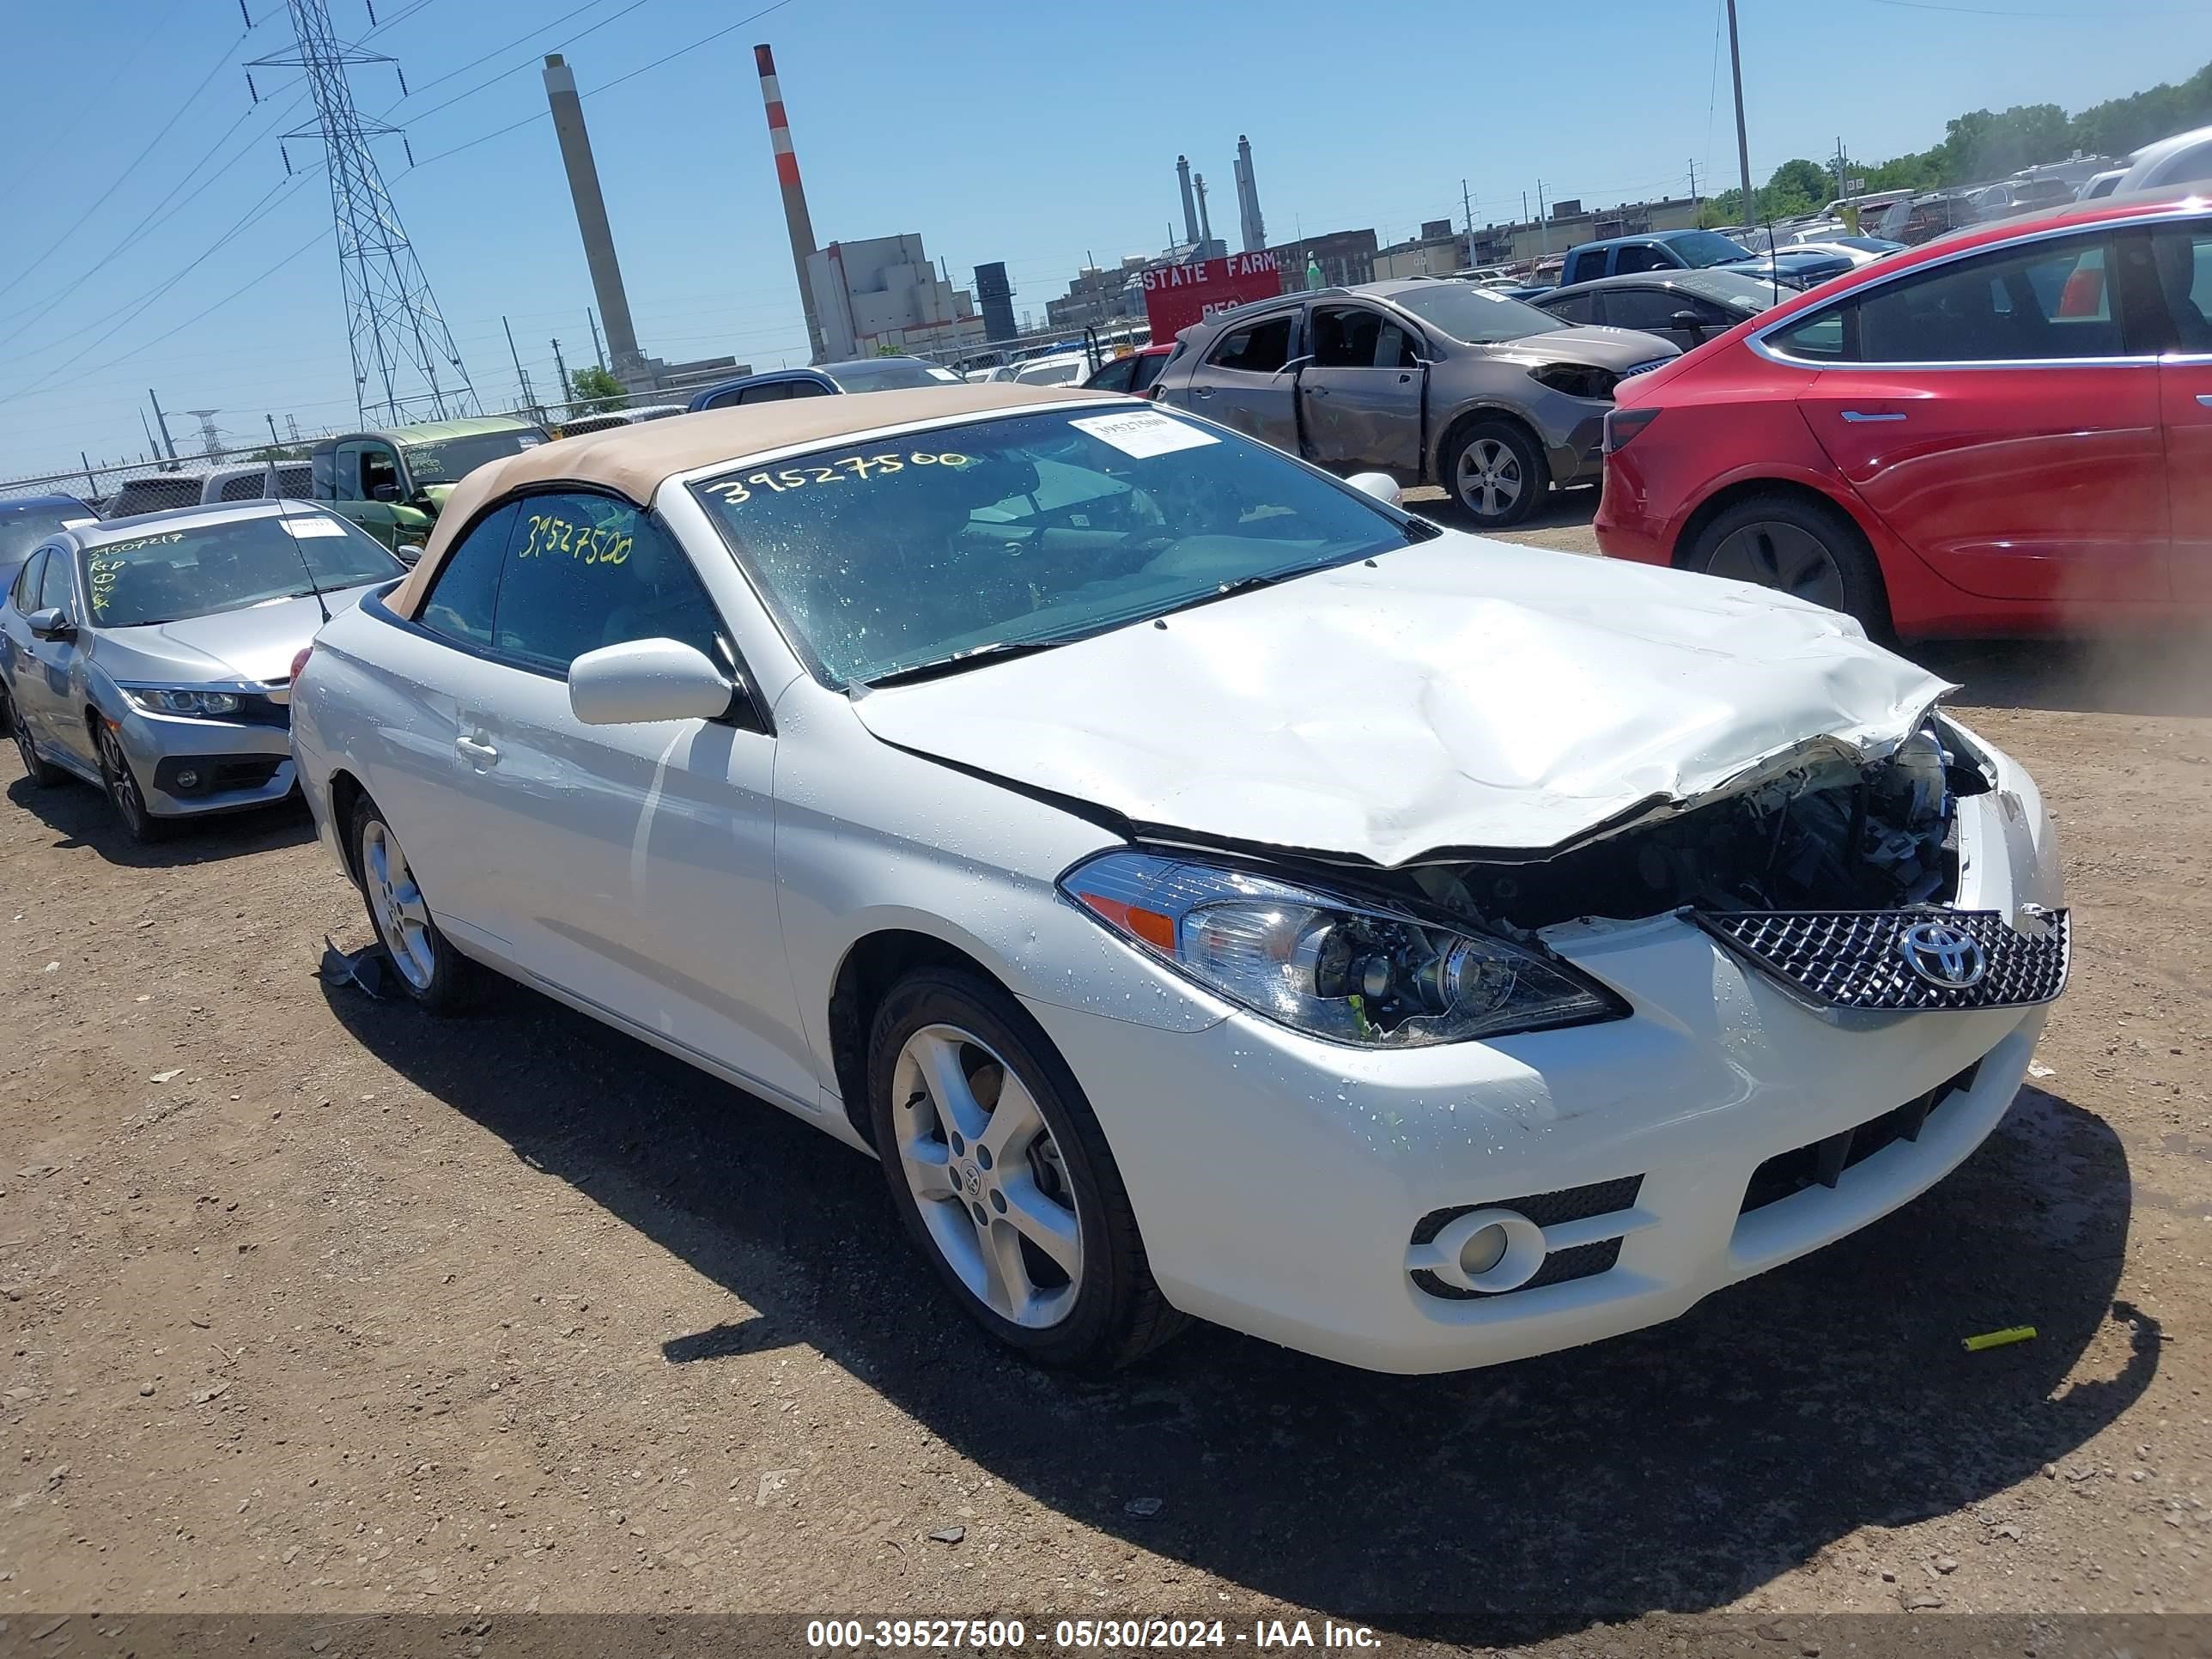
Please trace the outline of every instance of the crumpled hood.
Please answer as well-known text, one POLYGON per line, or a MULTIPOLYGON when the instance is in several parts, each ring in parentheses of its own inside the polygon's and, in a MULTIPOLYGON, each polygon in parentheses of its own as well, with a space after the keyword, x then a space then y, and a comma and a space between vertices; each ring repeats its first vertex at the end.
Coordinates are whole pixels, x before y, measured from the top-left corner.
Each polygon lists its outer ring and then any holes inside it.
MULTIPOLYGON (((111 678, 123 681, 212 682, 245 680, 264 683, 288 680, 294 657, 312 641, 323 624, 323 615, 313 596, 151 625, 100 631, 92 655, 111 678)), ((356 604, 380 583, 326 592, 323 596, 332 615, 356 604)))
POLYGON ((1107 809, 1140 830, 1393 866, 1436 858, 1538 853, 1720 792, 1800 753, 1844 748, 1873 759, 1910 733, 1948 684, 1869 641, 1849 618, 1747 584, 1448 534, 1367 563, 1356 562, 1052 650, 855 697, 857 716, 880 739, 1024 787, 1107 809))
POLYGON ((1680 348, 1665 337, 1639 331, 1601 325, 1574 325, 1519 338, 1492 349, 1497 355, 1534 362, 1565 361, 1619 371, 1642 365, 1669 361, 1681 355, 1680 348))

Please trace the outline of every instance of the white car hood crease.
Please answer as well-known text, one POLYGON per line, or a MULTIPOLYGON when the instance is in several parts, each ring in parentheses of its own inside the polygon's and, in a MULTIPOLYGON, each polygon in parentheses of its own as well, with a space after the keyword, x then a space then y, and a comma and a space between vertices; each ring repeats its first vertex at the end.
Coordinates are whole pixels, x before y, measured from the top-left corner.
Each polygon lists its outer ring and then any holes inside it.
POLYGON ((1896 745, 1953 685, 1870 642, 1848 617, 1747 584, 1447 533, 1424 544, 1218 602, 1036 654, 854 696, 857 715, 879 739, 1031 789, 1104 807, 1141 830, 1394 866, 1486 853, 1534 854, 1726 793, 1796 755, 1839 748, 1871 760, 1896 745))

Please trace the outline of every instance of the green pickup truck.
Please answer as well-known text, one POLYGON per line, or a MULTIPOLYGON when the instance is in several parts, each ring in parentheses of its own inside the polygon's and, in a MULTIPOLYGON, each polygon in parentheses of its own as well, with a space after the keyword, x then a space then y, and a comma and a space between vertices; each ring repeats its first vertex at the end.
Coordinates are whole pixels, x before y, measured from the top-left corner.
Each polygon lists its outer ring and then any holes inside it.
POLYGON ((550 441, 544 428, 514 416, 491 416, 418 424, 339 435, 319 441, 311 452, 312 494, 411 562, 417 555, 453 485, 476 467, 550 441))

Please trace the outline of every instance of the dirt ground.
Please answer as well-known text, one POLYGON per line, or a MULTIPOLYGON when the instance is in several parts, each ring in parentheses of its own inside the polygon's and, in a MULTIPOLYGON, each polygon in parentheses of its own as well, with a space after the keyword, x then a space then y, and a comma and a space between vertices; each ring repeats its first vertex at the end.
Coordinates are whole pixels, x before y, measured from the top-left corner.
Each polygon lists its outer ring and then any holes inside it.
MULTIPOLYGON (((530 1611, 727 1612, 1337 1617, 1413 1640, 1627 1653, 1688 1651, 1684 1632, 1751 1629, 1778 1651, 1819 1652, 1813 1614, 1887 1613, 1877 1628, 1951 1651, 1954 1613, 2212 1613, 2212 1285, 2203 1270, 2212 1219, 2212 654, 2198 642, 1925 647, 1969 722, 2030 765, 2058 817, 2076 921, 2076 972, 2018 1103, 1985 1148, 1930 1194, 1862 1234, 1638 1336, 1486 1372, 1416 1380, 1367 1376, 1203 1327, 1112 1382, 1071 1382, 1003 1358, 949 1305, 895 1231, 877 1171, 796 1121, 515 988, 450 1024, 313 978, 325 937, 365 944, 362 909, 295 811, 216 823, 135 850, 89 787, 30 788, 0 759, 0 1646, 57 1651, 100 1614, 427 1612, 447 1635, 530 1611), (1962 1336, 2025 1323, 2035 1341, 1968 1355, 1962 1336)), ((1589 501, 1567 500, 1524 538, 1587 548, 1589 501)))

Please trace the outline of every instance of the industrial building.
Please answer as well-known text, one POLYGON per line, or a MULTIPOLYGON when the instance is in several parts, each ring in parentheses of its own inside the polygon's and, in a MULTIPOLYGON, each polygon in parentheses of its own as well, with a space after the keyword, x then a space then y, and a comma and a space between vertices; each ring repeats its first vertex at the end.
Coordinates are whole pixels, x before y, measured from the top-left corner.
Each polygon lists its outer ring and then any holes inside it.
POLYGON ((1578 199, 1553 203, 1546 216, 1535 221, 1482 227, 1474 232, 1466 265, 1495 265, 1534 260, 1564 252, 1580 243, 1623 235, 1697 228, 1705 204, 1702 198, 1689 197, 1621 204, 1606 209, 1584 210, 1578 199))
POLYGON ((1310 261, 1319 264, 1325 286, 1348 287, 1375 280, 1377 240, 1372 229, 1326 233, 1278 245, 1267 250, 1276 255, 1287 288, 1304 287, 1310 261))
POLYGON ((971 295, 943 279, 927 254, 920 234, 839 242, 808 254, 805 269, 814 313, 818 318, 826 362, 889 353, 952 353, 983 344, 988 337, 983 319, 975 312, 971 295))
POLYGON ((1418 237, 1376 251, 1371 265, 1376 281, 1422 276, 1442 276, 1468 268, 1468 238, 1455 230, 1449 219, 1425 222, 1418 237))

